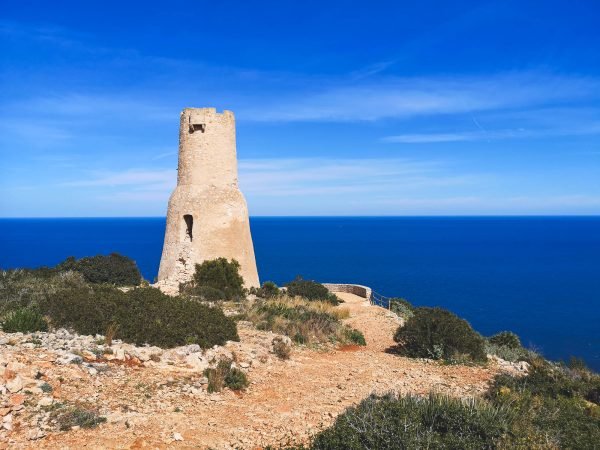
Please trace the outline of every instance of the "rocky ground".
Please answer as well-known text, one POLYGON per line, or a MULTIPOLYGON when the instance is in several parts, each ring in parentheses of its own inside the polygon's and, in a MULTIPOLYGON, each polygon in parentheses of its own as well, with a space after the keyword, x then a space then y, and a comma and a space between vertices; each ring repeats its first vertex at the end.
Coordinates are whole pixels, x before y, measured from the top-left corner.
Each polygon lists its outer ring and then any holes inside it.
POLYGON ((109 347, 104 345, 103 337, 79 336, 60 330, 54 333, 0 334, 0 448, 218 448, 257 448, 294 442, 304 442, 321 428, 330 425, 340 412, 374 392, 398 391, 404 393, 425 394, 433 390, 456 396, 476 396, 484 392, 490 380, 501 370, 518 371, 525 368, 493 359, 487 367, 449 366, 430 361, 404 358, 388 352, 393 345, 392 336, 400 321, 396 316, 351 294, 340 294, 351 314, 347 322, 365 333, 367 347, 348 346, 332 349, 295 348, 290 359, 283 362, 272 353, 274 334, 256 330, 242 321, 239 326, 240 342, 229 342, 226 346, 202 351, 195 344, 165 351, 155 347, 137 347, 116 341, 109 347), (251 384, 244 393, 226 390, 208 395, 203 370, 221 357, 229 357, 248 375, 251 384), (91 417, 106 421, 93 428, 81 428, 65 419, 67 413, 80 414, 91 411, 91 417))

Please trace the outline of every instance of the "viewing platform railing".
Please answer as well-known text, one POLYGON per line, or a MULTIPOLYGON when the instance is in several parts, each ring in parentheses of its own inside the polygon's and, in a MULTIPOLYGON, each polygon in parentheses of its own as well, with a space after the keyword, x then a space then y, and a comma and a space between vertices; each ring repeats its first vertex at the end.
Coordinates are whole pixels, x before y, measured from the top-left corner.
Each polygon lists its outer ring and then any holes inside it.
POLYGON ((389 309, 390 309, 390 298, 382 295, 374 291, 370 288, 366 286, 354 284, 328 283, 322 283, 332 293, 340 292, 351 293, 360 297, 364 298, 374 305, 389 309))
POLYGON ((380 294, 374 291, 372 291, 371 302, 371 304, 379 306, 388 309, 390 309, 391 305, 390 300, 392 299, 389 297, 387 297, 380 294))

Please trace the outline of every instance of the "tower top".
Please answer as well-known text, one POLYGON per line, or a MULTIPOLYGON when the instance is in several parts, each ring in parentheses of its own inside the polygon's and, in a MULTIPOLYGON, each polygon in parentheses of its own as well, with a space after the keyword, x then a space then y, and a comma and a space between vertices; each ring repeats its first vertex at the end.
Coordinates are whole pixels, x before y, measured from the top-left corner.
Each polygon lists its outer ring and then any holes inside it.
POLYGON ((184 108, 181 114, 179 139, 180 137, 178 173, 178 184, 188 184, 206 188, 213 186, 237 185, 237 165, 235 131, 235 118, 233 112, 228 110, 218 113, 215 108, 184 108))

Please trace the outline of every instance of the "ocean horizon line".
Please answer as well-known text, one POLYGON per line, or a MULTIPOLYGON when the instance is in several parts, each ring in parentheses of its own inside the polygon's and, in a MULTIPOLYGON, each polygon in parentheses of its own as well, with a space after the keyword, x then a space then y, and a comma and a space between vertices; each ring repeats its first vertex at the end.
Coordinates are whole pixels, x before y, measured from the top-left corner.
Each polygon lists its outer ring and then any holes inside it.
MULTIPOLYGON (((321 218, 325 219, 332 218, 346 218, 350 219, 373 218, 600 218, 600 214, 473 214, 441 215, 432 214, 430 215, 250 215, 249 217, 255 219, 280 218, 291 219, 316 219, 321 218)), ((166 215, 162 216, 47 216, 43 216, 0 217, 0 220, 79 220, 85 219, 87 220, 98 219, 166 219, 166 215)))

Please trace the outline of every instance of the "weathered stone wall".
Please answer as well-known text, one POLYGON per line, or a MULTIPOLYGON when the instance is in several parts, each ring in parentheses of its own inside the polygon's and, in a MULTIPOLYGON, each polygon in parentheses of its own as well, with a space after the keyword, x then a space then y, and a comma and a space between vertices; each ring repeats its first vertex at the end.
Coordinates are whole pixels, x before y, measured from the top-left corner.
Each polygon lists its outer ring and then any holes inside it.
POLYGON ((366 286, 351 284, 322 283, 330 292, 334 293, 338 292, 351 293, 360 297, 364 298, 370 302, 372 297, 372 289, 366 286))
POLYGON ((178 184, 169 201, 165 239, 158 277, 159 282, 175 284, 187 281, 192 277, 196 263, 220 257, 237 260, 241 266, 241 274, 247 287, 258 287, 259 283, 246 202, 238 186, 235 132, 235 120, 232 112, 217 113, 214 108, 188 109, 181 112, 178 173, 178 184))

